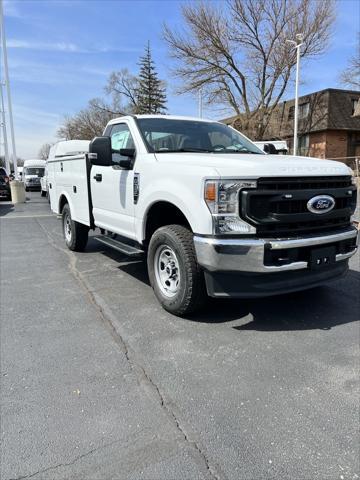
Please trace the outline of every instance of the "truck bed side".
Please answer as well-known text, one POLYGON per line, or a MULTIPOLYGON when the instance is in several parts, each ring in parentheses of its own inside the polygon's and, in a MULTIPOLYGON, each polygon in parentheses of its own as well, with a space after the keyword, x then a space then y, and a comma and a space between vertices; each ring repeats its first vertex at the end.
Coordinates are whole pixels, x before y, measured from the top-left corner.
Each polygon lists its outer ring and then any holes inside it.
POLYGON ((90 212, 91 206, 89 195, 89 187, 88 176, 89 168, 87 154, 83 154, 72 156, 56 157, 48 161, 48 177, 51 208, 54 213, 60 214, 64 200, 69 204, 71 211, 72 219, 80 223, 90 226, 92 216, 90 212))

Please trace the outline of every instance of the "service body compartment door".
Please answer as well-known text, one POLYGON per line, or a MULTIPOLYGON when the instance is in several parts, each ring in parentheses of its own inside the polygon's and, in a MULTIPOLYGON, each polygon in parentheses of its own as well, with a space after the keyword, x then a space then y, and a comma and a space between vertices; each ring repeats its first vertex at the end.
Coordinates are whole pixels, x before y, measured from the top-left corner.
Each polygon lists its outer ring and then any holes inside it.
POLYGON ((86 155, 77 155, 58 157, 48 161, 48 181, 51 209, 56 213, 61 213, 59 209, 61 198, 65 196, 70 207, 71 211, 72 219, 78 222, 86 225, 90 225, 89 199, 88 191, 87 170, 87 162, 86 155))
MULTIPOLYGON (((101 166, 93 165, 91 171, 90 177, 94 220, 96 226, 112 231, 133 239, 135 238, 135 228, 134 213, 135 207, 133 193, 134 169, 130 170, 124 170, 118 164, 122 157, 117 154, 113 154, 114 166, 101 166)), ((134 143, 128 125, 124 123, 113 125, 110 133, 113 149, 118 150, 122 148, 135 148, 134 143)))

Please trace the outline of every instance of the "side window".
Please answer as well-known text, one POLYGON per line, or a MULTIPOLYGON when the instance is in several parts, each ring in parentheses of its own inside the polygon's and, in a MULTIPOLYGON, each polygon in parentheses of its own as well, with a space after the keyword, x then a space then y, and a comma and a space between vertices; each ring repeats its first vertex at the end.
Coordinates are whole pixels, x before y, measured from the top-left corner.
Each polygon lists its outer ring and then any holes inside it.
MULTIPOLYGON (((135 148, 135 145, 129 129, 127 125, 123 123, 124 124, 116 124, 112 127, 110 135, 111 139, 111 145, 113 150, 118 150, 124 148, 135 148)), ((113 153, 113 162, 118 163, 122 159, 127 158, 120 155, 121 154, 113 153)))

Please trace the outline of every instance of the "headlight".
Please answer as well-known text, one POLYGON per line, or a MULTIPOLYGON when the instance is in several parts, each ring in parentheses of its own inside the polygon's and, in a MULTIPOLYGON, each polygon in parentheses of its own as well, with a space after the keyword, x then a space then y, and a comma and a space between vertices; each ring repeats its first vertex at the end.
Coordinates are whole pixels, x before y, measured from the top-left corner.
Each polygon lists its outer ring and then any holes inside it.
POLYGON ((244 188, 256 188, 256 181, 248 180, 208 180, 205 182, 204 197, 205 201, 213 217, 213 229, 215 234, 238 233, 255 233, 257 229, 240 219, 239 214, 239 191, 244 188))

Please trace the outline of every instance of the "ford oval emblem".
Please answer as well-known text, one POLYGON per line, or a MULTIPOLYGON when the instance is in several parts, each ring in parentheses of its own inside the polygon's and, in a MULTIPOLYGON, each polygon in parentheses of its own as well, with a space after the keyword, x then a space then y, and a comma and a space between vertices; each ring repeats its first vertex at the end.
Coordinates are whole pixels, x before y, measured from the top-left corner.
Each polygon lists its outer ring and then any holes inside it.
POLYGON ((310 212, 317 214, 322 214, 330 212, 334 207, 335 205, 335 200, 333 197, 326 195, 320 195, 318 196, 312 197, 307 203, 307 207, 310 212))

